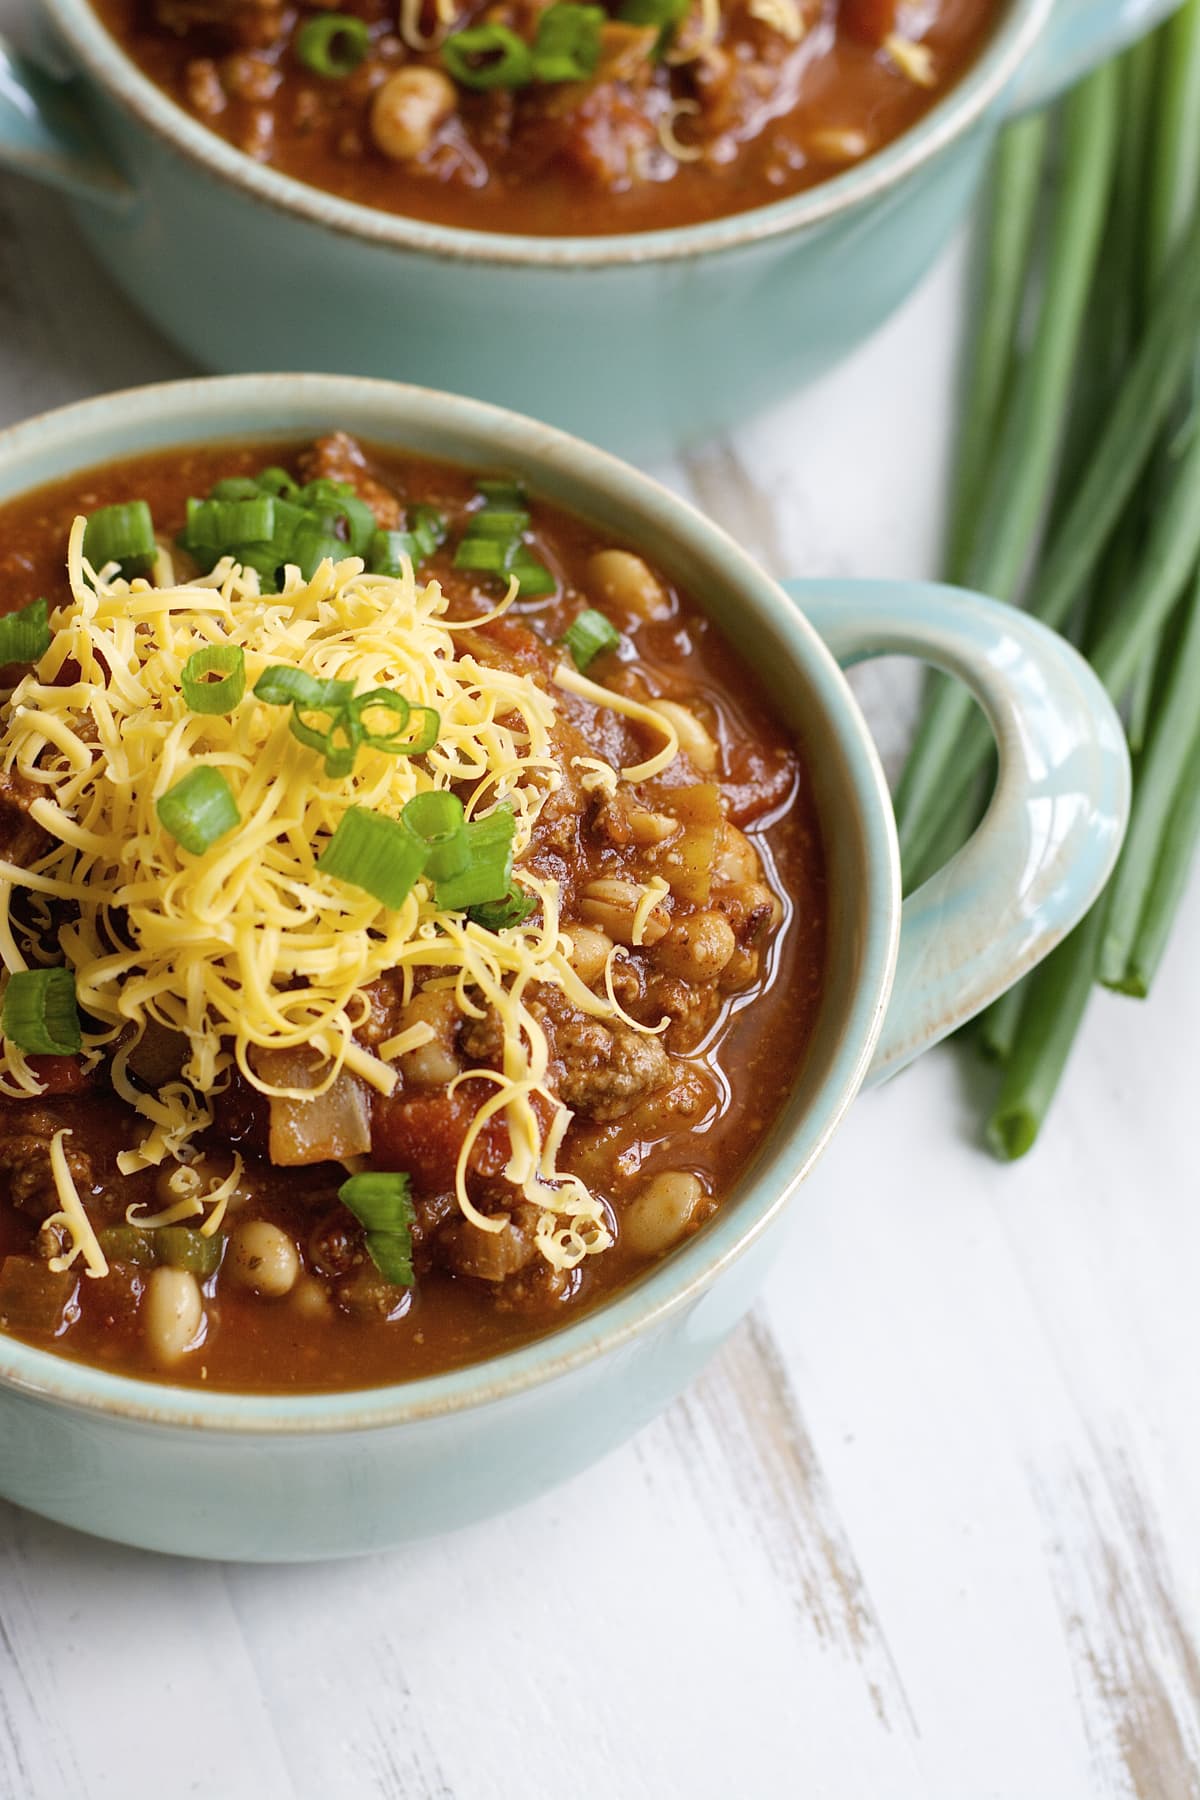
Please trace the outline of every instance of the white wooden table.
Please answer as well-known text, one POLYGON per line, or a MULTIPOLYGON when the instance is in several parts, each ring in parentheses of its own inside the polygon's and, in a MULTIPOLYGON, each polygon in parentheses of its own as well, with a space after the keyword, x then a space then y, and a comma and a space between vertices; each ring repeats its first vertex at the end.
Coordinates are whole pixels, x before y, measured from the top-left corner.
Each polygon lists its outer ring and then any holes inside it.
MULTIPOLYGON (((627 1447, 541 1504, 456 1537, 362 1562, 291 1570, 191 1565, 93 1543, 0 1504, 0 1800, 784 1800, 1108 1800, 1183 1800, 1200 1795, 1200 1178, 1196 1148, 1200 897, 1197 892, 1150 1005, 1097 997, 1045 1138, 1026 1162, 1004 1169, 975 1146, 979 1077, 952 1053, 935 1053, 889 1088, 865 1097, 795 1207, 791 1235, 758 1314, 696 1388, 627 1447)), ((962 271, 952 256, 877 341, 808 395, 667 472, 780 573, 929 573, 934 563, 962 271)), ((31 188, 0 179, 0 416, 3 422, 91 392, 179 373, 183 365, 119 300, 72 240, 65 214, 31 188)), ((863 690, 885 750, 901 741, 907 688, 895 667, 877 666, 863 690)))

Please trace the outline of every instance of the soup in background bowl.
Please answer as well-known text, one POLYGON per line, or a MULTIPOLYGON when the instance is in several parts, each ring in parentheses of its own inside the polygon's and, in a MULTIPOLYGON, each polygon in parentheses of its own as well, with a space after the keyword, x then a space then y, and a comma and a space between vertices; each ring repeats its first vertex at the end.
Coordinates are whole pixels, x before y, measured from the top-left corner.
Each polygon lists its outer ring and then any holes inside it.
POLYGON ((4 581, 0 905, 0 1250, 0 1492, 65 1522, 152 1548, 265 1559, 351 1553, 494 1513, 578 1469, 653 1415, 699 1367, 750 1304, 784 1207, 867 1075, 889 1073, 985 1004, 1051 947, 1091 902, 1117 855, 1129 786, 1120 724, 1086 664, 1037 623, 975 596, 917 583, 774 583, 705 519, 628 467, 532 421, 440 394, 339 378, 258 377, 147 388, 54 413, 0 437, 0 580, 4 581), (999 728, 1001 773, 990 813, 967 849, 902 907, 888 793, 864 723, 813 618, 845 659, 891 649, 925 655, 969 680, 999 728))
MULTIPOLYGON (((294 69, 292 9, 178 5, 179 57, 230 132, 275 132, 273 106, 300 105, 299 86, 320 102, 300 156, 332 162, 360 136, 363 154, 340 156, 355 197, 327 191, 233 145, 145 75, 86 0, 42 0, 50 65, 75 72, 66 84, 0 46, 0 162, 67 189, 85 242, 131 298, 189 355, 210 369, 323 368, 417 380, 527 410, 611 446, 656 456, 743 418, 820 373, 879 324, 927 271, 970 201, 996 131, 1009 112, 1042 99, 1166 10, 1166 0, 1003 0, 963 73, 888 143, 837 171, 789 143, 807 116, 823 117, 820 92, 793 108, 792 77, 777 87, 776 51, 805 94, 825 66, 841 92, 854 67, 903 109, 924 106, 930 91, 897 70, 894 54, 831 38, 832 13, 797 46, 760 17, 746 24, 750 75, 771 87, 760 113, 729 76, 732 125, 691 110, 699 65, 642 58, 638 85, 607 81, 594 154, 579 142, 586 170, 566 151, 593 104, 575 82, 539 82, 464 96, 450 166, 440 147, 429 164, 387 158, 366 141, 356 87, 382 71, 383 39, 339 85, 294 69), (263 48, 218 49, 223 21, 235 17, 263 35, 263 48), (626 185, 627 135, 648 132, 653 111, 654 141, 626 185), (266 98, 227 100, 220 67, 232 56, 235 81, 266 98), (706 159, 693 157, 695 126, 711 132, 706 159), (472 130, 496 166, 479 163, 472 130), (522 146, 545 163, 525 171, 522 146), (830 178, 789 191, 822 170, 830 178)), ((441 51, 417 54, 422 72, 446 99, 441 51)), ((900 37, 921 31, 926 9, 898 13, 900 37)), ((939 18, 960 21, 971 0, 943 0, 939 18)), ((890 109, 874 104, 867 136, 890 109)))

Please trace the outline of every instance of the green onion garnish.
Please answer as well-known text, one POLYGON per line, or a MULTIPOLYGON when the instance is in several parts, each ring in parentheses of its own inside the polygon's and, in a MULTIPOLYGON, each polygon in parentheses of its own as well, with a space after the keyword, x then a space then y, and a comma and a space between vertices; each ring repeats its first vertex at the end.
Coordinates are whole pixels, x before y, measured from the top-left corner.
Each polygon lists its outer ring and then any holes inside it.
POLYGON ((191 711, 199 714, 216 715, 230 712, 240 703, 245 691, 245 660, 243 648, 235 645, 211 645, 194 652, 185 663, 181 672, 181 686, 184 698, 191 711), (216 680, 206 679, 211 675, 218 676, 216 680))
POLYGON ((258 489, 277 498, 293 499, 299 494, 299 485, 291 475, 282 467, 273 465, 263 470, 254 480, 258 489))
POLYGON ((48 604, 44 598, 40 598, 23 607, 0 617, 0 666, 11 664, 32 662, 41 658, 50 646, 51 635, 48 623, 48 604))
POLYGON ((524 508, 525 500, 525 490, 521 484, 505 478, 477 478, 476 483, 477 490, 482 494, 488 509, 503 510, 520 510, 524 508))
POLYGON ((406 803, 401 814, 404 826, 413 834, 425 851, 424 871, 430 878, 439 883, 461 874, 466 868, 471 856, 470 843, 462 803, 455 794, 442 790, 432 790, 416 796, 406 803))
POLYGON ((252 476, 224 478, 215 483, 209 494, 209 501, 233 501, 259 498, 267 490, 262 487, 260 480, 252 476))
POLYGON ((258 678, 253 691, 255 697, 267 704, 276 705, 299 704, 309 708, 330 708, 346 703, 353 695, 353 682, 320 679, 290 665, 272 665, 258 678))
POLYGON ((547 566, 540 562, 523 543, 518 548, 510 564, 509 573, 517 578, 519 592, 524 599, 531 599, 541 597, 554 592, 557 587, 557 581, 547 566))
POLYGON ((344 79, 361 63, 370 49, 370 33, 366 24, 359 18, 351 14, 324 12, 310 19, 296 33, 293 43, 295 57, 304 67, 326 79, 344 79))
POLYGON ((149 573, 157 556, 153 520, 148 504, 143 500, 101 507, 88 518, 84 537, 83 553, 96 572, 113 562, 119 563, 121 574, 128 579, 149 573))
POLYGON ((359 749, 364 739, 364 732, 354 707, 351 703, 328 711, 322 707, 311 708, 298 704, 294 706, 289 724, 292 734, 300 743, 323 754, 325 773, 332 778, 342 779, 353 772, 359 749), (310 717, 316 717, 329 723, 313 724, 309 722, 310 717))
POLYGON ((317 869, 368 893, 381 904, 395 910, 402 905, 425 866, 426 848, 401 822, 365 808, 353 807, 346 810, 318 859, 317 869))
POLYGON ((503 900, 508 896, 512 881, 513 847, 515 820, 511 805, 504 803, 482 819, 470 821, 465 827, 469 850, 469 861, 463 872, 436 883, 436 903, 440 909, 465 911, 472 907, 503 900))
POLYGON ((601 29, 608 16, 603 8, 597 5, 577 4, 570 0, 556 0, 540 16, 532 54, 534 79, 544 83, 580 81, 589 79, 595 72, 600 55, 601 29))
POLYGON ((276 502, 272 497, 260 493, 251 498, 214 498, 204 501, 188 500, 187 521, 183 537, 186 547, 214 553, 214 558, 237 551, 238 546, 250 544, 269 544, 275 536, 276 524, 275 514, 276 502))
POLYGON ((440 729, 440 715, 435 709, 421 706, 413 708, 399 693, 381 687, 356 697, 351 704, 362 729, 362 741, 370 747, 388 754, 415 756, 427 753, 435 745, 440 729), (366 715, 379 709, 387 710, 395 716, 396 722, 390 729, 382 731, 371 726, 366 715))
POLYGON ((688 11, 690 0, 624 0, 616 15, 622 22, 637 25, 655 25, 661 29, 657 49, 661 51, 671 33, 682 21, 688 11))
POLYGON ((475 905, 468 908, 468 916, 470 920, 485 929, 494 932, 523 924, 537 908, 537 899, 514 884, 510 885, 508 894, 502 900, 475 905))
POLYGON ((254 696, 267 704, 292 705, 291 731, 300 742, 324 754, 326 774, 339 779, 353 772, 358 750, 363 744, 389 754, 412 756, 424 754, 435 745, 440 728, 440 714, 433 708, 412 706, 403 696, 383 687, 354 698, 352 682, 319 679, 288 665, 273 665, 264 672, 254 687, 254 696), (366 715, 383 710, 394 716, 395 723, 385 730, 372 727, 366 715))
POLYGON ((74 976, 63 966, 14 972, 10 974, 4 996, 0 1025, 4 1037, 22 1051, 40 1055, 65 1055, 78 1053, 82 1047, 81 1028, 77 1009, 74 976))
POLYGON ((157 800, 156 809, 160 824, 186 851, 200 856, 241 821, 238 806, 224 774, 218 769, 208 765, 199 765, 191 770, 178 782, 157 800))
POLYGON ((339 1189, 338 1197, 364 1227, 366 1248, 379 1272, 393 1285, 412 1286, 414 1282, 411 1230, 415 1217, 409 1176, 405 1173, 364 1173, 350 1177, 339 1189))
POLYGON ((596 656, 616 649, 621 642, 620 635, 604 615, 593 609, 585 609, 576 617, 562 638, 579 670, 584 672, 596 656))
POLYGON ((288 559, 297 565, 304 581, 311 581, 322 562, 327 559, 337 563, 350 553, 347 543, 317 520, 307 518, 296 530, 288 559))
POLYGON ((533 61, 530 46, 516 33, 500 23, 486 23, 455 33, 441 47, 441 59, 446 71, 461 85, 478 91, 525 86, 533 77, 533 61))

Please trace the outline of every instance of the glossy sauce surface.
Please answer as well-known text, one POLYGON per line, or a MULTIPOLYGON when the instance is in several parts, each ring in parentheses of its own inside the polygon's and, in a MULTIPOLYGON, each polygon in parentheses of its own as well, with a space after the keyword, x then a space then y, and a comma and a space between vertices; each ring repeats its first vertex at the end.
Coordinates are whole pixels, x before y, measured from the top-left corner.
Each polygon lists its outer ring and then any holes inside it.
MULTIPOLYGON (((803 763, 734 650, 659 571, 666 616, 643 620, 597 592, 591 557, 612 545, 587 524, 533 500, 530 543, 559 579, 554 596, 522 606, 478 634, 490 656, 539 664, 584 604, 603 604, 623 634, 623 649, 593 666, 594 679, 696 707, 720 747, 720 782, 726 819, 742 828, 784 913, 777 928, 746 939, 762 946, 761 960, 740 988, 678 996, 646 952, 628 953, 646 972, 631 1010, 673 1007, 670 1105, 651 1094, 616 1118, 587 1115, 587 1057, 563 1066, 585 1095, 563 1161, 605 1196, 617 1225, 617 1243, 555 1285, 536 1269, 501 1282, 477 1278, 454 1238, 442 1195, 462 1134, 447 1096, 402 1088, 393 1103, 376 1097, 374 1166, 414 1168, 420 1194, 416 1286, 380 1298, 377 1285, 360 1294, 364 1256, 335 1195, 346 1171, 334 1165, 278 1170, 263 1159, 262 1097, 244 1088, 225 1097, 204 1147, 216 1169, 227 1169, 233 1144, 246 1156, 248 1199, 227 1225, 252 1217, 275 1222, 299 1248, 305 1293, 272 1300, 244 1292, 221 1273, 207 1279, 205 1340, 182 1364, 164 1372, 147 1352, 141 1319, 147 1271, 116 1265, 107 1280, 78 1279, 63 1327, 50 1339, 27 1332, 28 1340, 129 1372, 238 1389, 334 1389, 395 1381, 475 1361, 542 1334, 605 1298, 657 1259, 621 1236, 621 1214, 657 1171, 692 1171, 707 1195, 687 1230, 700 1229, 747 1165, 795 1079, 818 1014, 825 958, 825 886, 821 836, 803 763)), ((91 473, 0 508, 0 596, 7 610, 39 595, 63 598, 63 546, 74 514, 135 495, 149 500, 159 529, 178 529, 189 494, 205 494, 216 479, 299 457, 299 447, 267 443, 168 453, 91 473)), ((101 1080, 91 1091, 0 1103, 0 1166, 36 1111, 69 1128, 91 1157, 89 1209, 98 1224, 118 1225, 131 1201, 154 1201, 154 1171, 122 1179, 114 1157, 139 1136, 137 1123, 101 1080)), ((535 839, 533 861, 562 880, 565 929, 577 918, 584 878, 613 874, 633 854, 575 793, 535 839)), ((475 474, 374 449, 360 472, 360 491, 433 504, 461 521, 475 496, 475 474)), ((639 734, 614 715, 571 700, 563 709, 594 750, 617 763, 639 751, 639 734)), ((441 578, 459 618, 474 617, 496 597, 486 582, 455 569, 446 548, 422 572, 441 578)), ((38 1220, 5 1199, 0 1186, 0 1254, 31 1255, 38 1220)), ((695 776, 685 765, 652 784, 644 800, 669 807, 695 776)), ((503 1142, 491 1145, 482 1193, 505 1159, 503 1142)))
MULTIPOLYGON (((410 48, 392 0, 353 0, 342 11, 366 22, 372 43, 365 60, 344 79, 322 79, 296 59, 296 33, 314 16, 310 9, 278 4, 223 4, 221 0, 95 0, 103 21, 148 76, 207 126, 263 163, 362 205, 456 227, 545 236, 617 234, 699 223, 768 204, 829 179, 894 140, 950 90, 980 53, 998 14, 997 0, 801 0, 798 41, 766 22, 771 9, 725 0, 712 43, 698 1, 665 56, 610 9, 599 66, 591 79, 480 92, 448 84, 439 50, 410 48), (413 69, 427 72, 444 108, 425 145, 398 160, 376 112, 377 95, 391 75, 413 69), (897 38, 915 44, 915 61, 888 48, 897 38)), ((543 5, 530 0, 482 6, 473 2, 456 9, 453 30, 498 21, 531 37, 543 5)), ((420 14, 422 36, 436 27, 428 2, 420 14)))

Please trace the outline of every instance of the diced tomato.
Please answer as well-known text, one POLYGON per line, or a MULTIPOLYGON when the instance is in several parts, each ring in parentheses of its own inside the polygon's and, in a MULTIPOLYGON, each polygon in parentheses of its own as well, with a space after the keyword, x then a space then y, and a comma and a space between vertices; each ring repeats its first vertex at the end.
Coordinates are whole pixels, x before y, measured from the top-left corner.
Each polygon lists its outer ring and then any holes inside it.
MULTIPOLYGON (((490 1084, 468 1083, 454 1092, 375 1098, 372 1121, 372 1164, 379 1169, 408 1171, 418 1192, 444 1192, 454 1186, 458 1159, 473 1117, 491 1090, 490 1084)), ((476 1141, 469 1164, 473 1172, 486 1176, 499 1175, 510 1156, 510 1138, 502 1117, 489 1119, 476 1141)))
POLYGON ((59 1096, 82 1092, 93 1084, 94 1074, 86 1069, 81 1058, 73 1055, 32 1055, 27 1058, 29 1067, 41 1083, 46 1094, 59 1096))

